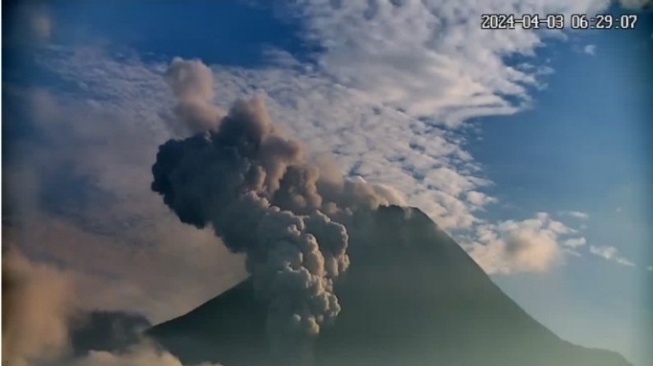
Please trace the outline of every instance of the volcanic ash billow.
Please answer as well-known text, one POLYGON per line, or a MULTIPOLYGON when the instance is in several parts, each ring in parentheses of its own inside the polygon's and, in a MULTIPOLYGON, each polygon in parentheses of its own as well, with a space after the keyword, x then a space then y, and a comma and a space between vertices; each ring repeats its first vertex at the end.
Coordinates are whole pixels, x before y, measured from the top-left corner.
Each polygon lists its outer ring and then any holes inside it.
MULTIPOLYGON (((319 164, 307 161, 305 147, 300 142, 283 136, 273 124, 261 96, 245 101, 237 101, 225 116, 212 123, 203 123, 209 129, 182 140, 171 140, 160 146, 153 172, 152 190, 162 195, 165 203, 174 211, 182 222, 201 228, 210 225, 231 251, 246 254, 246 263, 258 296, 268 304, 268 329, 272 343, 295 336, 316 336, 322 327, 332 322, 341 310, 332 283, 350 266, 347 253, 348 237, 345 226, 331 219, 345 216, 353 209, 361 207, 374 208, 397 200, 389 188, 370 184, 361 179, 348 180, 319 164)), ((183 82, 185 90, 193 90, 193 78, 186 77, 198 67, 197 62, 175 59, 170 72, 176 72, 169 80, 183 82)))

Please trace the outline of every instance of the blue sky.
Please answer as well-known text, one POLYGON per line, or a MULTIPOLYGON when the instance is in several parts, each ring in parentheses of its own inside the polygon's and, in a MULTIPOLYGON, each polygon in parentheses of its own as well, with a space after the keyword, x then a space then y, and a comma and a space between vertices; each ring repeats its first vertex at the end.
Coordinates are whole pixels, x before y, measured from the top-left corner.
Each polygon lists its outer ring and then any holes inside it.
POLYGON ((567 265, 544 277, 502 277, 494 279, 510 294, 540 320, 568 339, 586 339, 588 343, 606 347, 618 343, 625 352, 636 352, 631 345, 641 336, 631 330, 639 327, 650 306, 641 293, 650 288, 650 274, 644 270, 650 261, 651 230, 647 223, 651 222, 650 165, 651 143, 650 119, 653 91, 650 81, 651 33, 650 21, 634 32, 590 32, 586 34, 572 34, 568 41, 555 43, 542 53, 544 57, 551 57, 550 65, 556 72, 547 78, 548 88, 534 93, 535 103, 533 109, 511 116, 481 120, 483 140, 469 145, 470 152, 478 157, 495 183, 495 194, 510 203, 509 207, 496 208, 490 214, 520 216, 534 209, 553 212, 563 209, 582 211, 590 215, 584 235, 590 245, 613 245, 638 265, 635 269, 612 266, 598 258, 572 258, 567 265), (542 290, 541 294, 523 290, 534 284, 542 290), (595 54, 589 54, 583 49, 590 44, 595 46, 595 54), (507 144, 496 144, 506 136, 510 136, 507 144), (611 335, 600 329, 611 329, 611 335))
MULTIPOLYGON (((156 7, 145 1, 59 1, 15 7, 5 11, 3 54, 3 133, 13 139, 4 150, 8 179, 22 188, 15 194, 22 224, 38 219, 44 229, 18 239, 27 255, 51 260, 82 275, 86 287, 106 286, 106 306, 142 311, 155 320, 163 320, 190 309, 238 279, 237 260, 211 242, 210 235, 177 225, 148 190, 149 169, 158 143, 184 134, 168 118, 176 101, 161 76, 173 58, 198 59, 209 66, 214 79, 212 102, 225 108, 239 97, 264 94, 272 117, 306 143, 315 154, 329 153, 344 172, 396 187, 407 203, 421 208, 450 233, 511 297, 542 323, 573 343, 616 350, 641 366, 645 365, 645 344, 651 341, 650 301, 643 294, 653 279, 650 181, 652 73, 653 29, 651 13, 597 0, 487 3, 467 0, 455 5, 436 0, 395 6, 381 1, 378 7, 345 3, 338 6, 316 1, 300 1, 288 6, 258 1, 161 2, 156 7), (480 12, 512 12, 520 8, 543 13, 639 12, 636 30, 541 32, 480 30, 480 12), (75 261, 75 243, 84 240, 88 255, 125 259, 128 242, 163 249, 153 261, 162 267, 173 262, 193 263, 193 271, 172 284, 153 284, 158 266, 135 272, 127 265, 97 269, 94 260, 75 261), (210 275, 221 280, 185 292, 185 302, 165 298, 173 285, 183 285, 210 275), (115 301, 116 278, 131 279, 129 295, 115 301), (191 254, 176 248, 173 238, 196 244, 191 254), (38 239, 55 235, 68 240, 42 245, 38 239), (153 232, 144 238, 135 232, 146 227, 153 232), (519 245, 519 255, 512 255, 508 245, 519 245), (220 268, 206 257, 220 257, 220 268), (108 144, 107 133, 120 142, 108 144), (162 309, 156 300, 172 304, 162 309)), ((86 306, 98 305, 90 296, 79 300, 86 306)))
MULTIPOLYGON (((565 42, 556 46, 557 54, 551 64, 556 72, 547 79, 549 88, 536 93, 536 105, 530 110, 510 117, 490 118, 482 127, 484 140, 471 145, 469 150, 487 165, 488 174, 492 174, 498 190, 506 189, 512 202, 520 202, 517 206, 528 207, 538 206, 550 212, 564 207, 570 210, 580 210, 611 224, 607 231, 595 226, 596 239, 603 237, 606 241, 650 242, 647 229, 643 223, 649 219, 650 196, 646 190, 650 172, 649 152, 651 148, 649 118, 651 91, 645 61, 651 54, 651 41, 646 39, 647 29, 636 32, 616 32, 578 36, 578 42, 591 42, 597 49, 595 56, 579 52, 565 42), (498 147, 496 141, 509 134, 516 143, 498 147)), ((639 256, 638 248, 623 248, 632 251, 631 256, 639 256)))

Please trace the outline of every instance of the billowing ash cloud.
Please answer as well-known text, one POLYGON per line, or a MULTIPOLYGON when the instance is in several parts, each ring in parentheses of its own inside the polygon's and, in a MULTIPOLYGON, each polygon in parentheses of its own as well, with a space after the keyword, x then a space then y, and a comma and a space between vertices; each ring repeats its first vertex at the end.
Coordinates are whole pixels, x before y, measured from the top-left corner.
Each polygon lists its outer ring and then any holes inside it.
MULTIPOLYGON (((215 128, 211 127, 196 135, 183 140, 171 140, 160 146, 156 162, 152 169, 154 178, 152 189, 162 195, 165 203, 176 213, 182 222, 201 228, 210 225, 232 251, 247 254, 247 266, 260 297, 269 303, 268 327, 273 341, 300 335, 317 335, 322 325, 332 322, 341 310, 333 290, 333 282, 350 265, 347 253, 348 237, 345 227, 331 218, 344 217, 355 208, 375 209, 378 205, 400 202, 398 194, 388 187, 373 185, 361 179, 347 180, 324 160, 313 162, 308 160, 305 147, 299 142, 283 135, 272 121, 261 96, 248 100, 238 100, 215 128)), ((167 74, 175 74, 180 66, 189 63, 175 58, 167 74)), ((182 93, 175 92, 183 103, 182 93)), ((199 61, 192 61, 197 69, 199 61)))
POLYGON ((219 108, 210 103, 214 95, 213 88, 213 75, 210 69, 200 61, 194 60, 183 60, 175 57, 165 75, 165 80, 170 87, 177 98, 178 102, 174 109, 175 114, 184 127, 194 133, 215 128, 223 113, 219 108))

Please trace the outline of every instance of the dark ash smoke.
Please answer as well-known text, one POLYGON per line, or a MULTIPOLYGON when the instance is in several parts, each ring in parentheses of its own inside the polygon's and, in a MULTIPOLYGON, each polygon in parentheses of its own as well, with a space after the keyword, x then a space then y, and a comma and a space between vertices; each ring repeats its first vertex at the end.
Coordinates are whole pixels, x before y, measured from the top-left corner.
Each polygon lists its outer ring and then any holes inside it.
POLYGON ((230 249, 247 254, 247 265, 261 296, 270 302, 270 324, 272 328, 291 328, 307 334, 317 334, 321 324, 332 320, 341 310, 332 289, 332 281, 349 265, 346 250, 348 238, 344 227, 316 211, 310 216, 300 216, 270 204, 289 166, 299 166, 304 160, 304 150, 297 142, 285 139, 275 133, 260 98, 247 102, 239 101, 222 121, 217 132, 208 132, 180 141, 170 141, 161 146, 153 169, 154 179, 151 189, 163 195, 165 203, 175 211, 183 222, 201 228, 210 224, 230 249), (325 245, 318 244, 317 237, 327 238, 325 245))
MULTIPOLYGON (((349 266, 347 231, 343 225, 331 220, 359 208, 375 208, 381 204, 397 203, 398 199, 395 193, 387 187, 371 185, 363 180, 347 180, 327 164, 310 162, 303 144, 282 135, 274 125, 261 97, 237 101, 218 123, 191 137, 181 140, 171 140, 160 146, 153 172, 152 190, 162 195, 164 201, 178 216, 182 222, 201 228, 210 225, 232 251, 247 254, 247 266, 260 297, 269 303, 268 326, 273 344, 287 338, 318 335, 321 327, 332 322, 341 310, 332 284, 349 266)), ((187 63, 194 65, 191 69, 200 69, 198 61, 174 60, 167 75, 174 74, 187 63)), ((196 77, 186 77, 185 90, 204 90, 203 95, 209 94, 205 86, 199 87, 192 85, 192 80, 203 83, 207 80, 196 77)), ((176 89, 175 94, 184 102, 176 89)), ((197 123, 190 127, 196 131, 197 123)))

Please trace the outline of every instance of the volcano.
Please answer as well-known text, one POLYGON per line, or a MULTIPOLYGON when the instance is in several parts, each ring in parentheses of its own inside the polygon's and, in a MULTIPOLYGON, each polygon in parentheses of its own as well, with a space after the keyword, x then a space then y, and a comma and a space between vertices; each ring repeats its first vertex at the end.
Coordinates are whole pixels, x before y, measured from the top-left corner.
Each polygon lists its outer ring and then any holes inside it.
MULTIPOLYGON (((310 343, 312 366, 400 365, 405 366, 440 365, 453 366, 624 366, 631 365, 617 353, 574 345, 561 339, 531 317, 496 286, 464 250, 419 209, 394 206, 383 206, 376 210, 355 213, 348 224, 351 265, 348 271, 335 285, 342 310, 334 324, 324 328, 320 335, 310 343)), ((150 328, 148 334, 186 363, 218 362, 226 366, 286 365, 301 364, 290 357, 282 363, 270 361, 266 332, 266 305, 257 300, 250 280, 246 280, 187 314, 150 328)))

